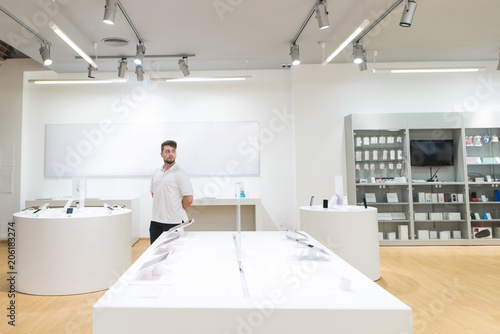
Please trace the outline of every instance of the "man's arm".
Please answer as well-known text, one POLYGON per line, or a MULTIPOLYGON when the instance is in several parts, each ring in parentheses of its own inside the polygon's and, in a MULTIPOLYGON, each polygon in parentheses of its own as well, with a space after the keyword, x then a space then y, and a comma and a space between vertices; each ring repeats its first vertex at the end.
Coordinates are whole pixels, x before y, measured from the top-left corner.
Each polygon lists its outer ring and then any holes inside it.
POLYGON ((187 210, 190 205, 192 204, 193 200, 193 195, 186 195, 188 196, 183 196, 182 201, 182 205, 185 211, 186 210, 187 210))

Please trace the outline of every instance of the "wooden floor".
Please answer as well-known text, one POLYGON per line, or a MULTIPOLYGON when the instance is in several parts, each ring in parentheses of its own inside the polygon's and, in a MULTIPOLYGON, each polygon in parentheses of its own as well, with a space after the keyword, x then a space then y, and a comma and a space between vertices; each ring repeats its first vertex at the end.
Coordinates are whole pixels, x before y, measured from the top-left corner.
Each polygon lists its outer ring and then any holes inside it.
MULTIPOLYGON (((487 334, 500 333, 500 246, 480 246, 458 247, 452 246, 430 247, 380 247, 382 277, 377 283, 410 306, 413 310, 414 334, 444 334, 448 333, 473 334, 487 334)), ((16 327, 9 326, 7 317, 10 300, 8 293, 9 285, 7 273, 7 242, 0 241, 0 280, 0 305, 1 313, 0 333, 39 334, 90 334, 92 330, 92 305, 103 295, 104 291, 80 295, 66 296, 36 296, 17 293, 15 297, 16 309, 16 327)), ((133 246, 133 261, 137 259, 149 245, 149 239, 142 239, 133 246)))

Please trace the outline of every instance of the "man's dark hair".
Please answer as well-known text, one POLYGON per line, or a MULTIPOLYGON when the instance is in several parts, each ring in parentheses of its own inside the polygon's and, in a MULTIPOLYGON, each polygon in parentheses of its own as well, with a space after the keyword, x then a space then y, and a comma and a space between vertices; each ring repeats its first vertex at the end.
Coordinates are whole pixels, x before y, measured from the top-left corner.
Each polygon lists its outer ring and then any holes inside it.
POLYGON ((175 149, 177 149, 177 143, 173 140, 168 140, 164 142, 161 145, 161 151, 162 153, 165 146, 170 146, 174 148, 175 149))

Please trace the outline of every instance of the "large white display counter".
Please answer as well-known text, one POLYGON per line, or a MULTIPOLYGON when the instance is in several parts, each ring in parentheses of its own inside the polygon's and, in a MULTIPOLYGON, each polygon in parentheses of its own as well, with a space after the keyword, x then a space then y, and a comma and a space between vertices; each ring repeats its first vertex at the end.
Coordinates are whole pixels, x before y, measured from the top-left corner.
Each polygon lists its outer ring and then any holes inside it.
POLYGON ((325 209, 320 206, 305 206, 300 208, 300 229, 308 233, 364 274, 374 281, 380 279, 380 265, 378 231, 377 209, 372 207, 365 208, 360 206, 340 206, 325 209))
MULTIPOLYGON (((238 262, 237 242, 238 238, 236 232, 185 232, 177 240, 166 243, 175 233, 163 233, 110 289, 101 298, 93 307, 93 334, 130 333, 235 334, 239 333, 268 334, 286 333, 291 334, 315 333, 388 334, 412 333, 412 312, 410 308, 329 250, 325 249, 325 254, 286 237, 285 232, 241 232, 241 266, 238 262)), ((315 239, 309 238, 307 244, 322 247, 315 239)))
POLYGON ((106 289, 113 285, 131 264, 131 209, 120 209, 110 210, 102 208, 91 208, 75 209, 73 214, 67 215, 63 208, 43 210, 35 213, 30 209, 13 215, 14 222, 16 226, 16 247, 17 291, 24 293, 40 295, 63 295, 85 293, 106 289))

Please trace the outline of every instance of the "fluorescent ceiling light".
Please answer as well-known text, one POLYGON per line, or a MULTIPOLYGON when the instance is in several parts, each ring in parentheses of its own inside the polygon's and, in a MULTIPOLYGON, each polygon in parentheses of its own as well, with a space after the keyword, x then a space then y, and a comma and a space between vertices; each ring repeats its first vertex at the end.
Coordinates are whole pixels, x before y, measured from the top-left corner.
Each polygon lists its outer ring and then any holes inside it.
POLYGON ((355 31, 337 48, 327 59, 323 61, 322 66, 326 65, 336 57, 346 46, 350 43, 368 26, 369 22, 369 20, 365 19, 355 31))
POLYGON ((125 79, 117 79, 101 80, 81 79, 83 80, 67 79, 43 79, 39 80, 28 80, 28 83, 41 84, 46 85, 69 84, 102 84, 121 83, 125 83, 128 81, 125 79))
POLYGON ((99 67, 98 66, 92 58, 90 57, 75 44, 65 33, 61 31, 57 25, 53 22, 51 20, 48 24, 51 29, 64 41, 75 51, 86 61, 95 68, 99 67))
POLYGON ((252 78, 248 76, 244 76, 242 77, 184 77, 178 78, 180 77, 174 78, 151 78, 151 81, 170 82, 203 82, 224 81, 241 81, 246 80, 252 78))
POLYGON ((412 73, 443 73, 466 72, 473 72, 484 71, 487 69, 484 67, 463 67, 461 68, 399 68, 401 69, 393 68, 395 69, 385 68, 373 69, 374 73, 393 73, 397 74, 412 73))

